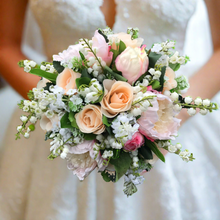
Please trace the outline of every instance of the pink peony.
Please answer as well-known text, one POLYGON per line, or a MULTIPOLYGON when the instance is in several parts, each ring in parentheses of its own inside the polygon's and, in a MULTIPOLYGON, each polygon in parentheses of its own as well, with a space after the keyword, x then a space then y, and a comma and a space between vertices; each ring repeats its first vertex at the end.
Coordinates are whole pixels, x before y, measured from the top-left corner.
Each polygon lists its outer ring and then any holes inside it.
POLYGON ((82 45, 78 44, 74 45, 69 46, 67 50, 65 50, 57 55, 53 55, 53 60, 56 61, 60 61, 61 63, 65 63, 69 61, 71 59, 75 57, 80 57, 79 51, 82 47, 82 45))
POLYGON ((67 157, 68 164, 67 165, 68 169, 72 170, 74 175, 76 175, 80 180, 84 180, 97 166, 97 161, 95 160, 91 157, 91 153, 93 150, 94 140, 90 141, 85 141, 81 144, 71 147, 69 153, 67 157))
POLYGON ((115 62, 117 70, 122 72, 123 77, 124 77, 129 81, 127 82, 131 84, 134 82, 142 75, 146 72, 149 64, 149 60, 147 55, 145 51, 145 45, 141 48, 137 47, 133 48, 132 47, 128 47, 116 58, 115 62))
MULTIPOLYGON (((177 136, 177 130, 180 125, 181 120, 174 117, 174 114, 172 106, 172 102, 170 98, 164 95, 160 94, 156 94, 157 96, 156 100, 155 100, 151 102, 153 106, 154 107, 149 107, 147 111, 142 113, 141 117, 137 120, 140 126, 138 131, 144 135, 145 136, 154 139, 166 140, 169 139, 174 139, 174 136, 177 136)), ((150 95, 155 95, 155 93, 150 92, 146 92, 150 95)))
MULTIPOLYGON (((93 49, 94 47, 98 50, 96 54, 98 56, 96 57, 101 57, 104 62, 105 60, 105 62, 108 67, 111 63, 113 57, 113 53, 111 51, 110 53, 111 46, 109 46, 106 42, 104 37, 101 34, 100 35, 96 29, 93 39, 92 37, 92 45, 93 49)), ((95 56, 90 52, 86 57, 87 59, 92 56, 95 56)))
POLYGON ((127 141, 124 146, 124 150, 129 151, 134 151, 139 148, 144 144, 144 138, 142 134, 138 132, 136 132, 132 137, 132 139, 127 141))

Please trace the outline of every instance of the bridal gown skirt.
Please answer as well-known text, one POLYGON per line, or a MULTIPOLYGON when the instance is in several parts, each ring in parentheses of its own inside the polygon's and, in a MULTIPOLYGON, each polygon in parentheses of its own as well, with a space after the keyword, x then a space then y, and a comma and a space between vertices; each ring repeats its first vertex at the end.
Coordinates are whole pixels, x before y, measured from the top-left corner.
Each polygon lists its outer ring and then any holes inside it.
POLYGON ((10 122, 2 150, 0 161, 0 219, 5 220, 82 220, 86 219, 91 220, 131 220, 135 219, 158 220, 167 219, 172 220, 205 220, 215 220, 219 219, 220 213, 219 209, 220 199, 220 165, 219 161, 220 157, 220 142, 219 137, 220 117, 215 113, 204 119, 199 115, 187 122, 180 130, 181 139, 177 139, 183 144, 183 146, 193 152, 196 159, 194 162, 186 163, 175 155, 167 155, 165 165, 160 161, 157 162, 153 170, 145 175, 146 180, 142 185, 138 187, 138 192, 131 197, 127 198, 123 193, 123 179, 115 184, 104 182, 101 176, 95 171, 81 183, 66 167, 66 163, 63 159, 58 158, 53 161, 46 159, 49 152, 49 142, 44 142, 44 134, 38 126, 31 136, 29 140, 23 138, 19 140, 15 141, 16 126, 20 124, 19 118, 22 113, 21 110, 16 110, 10 122))

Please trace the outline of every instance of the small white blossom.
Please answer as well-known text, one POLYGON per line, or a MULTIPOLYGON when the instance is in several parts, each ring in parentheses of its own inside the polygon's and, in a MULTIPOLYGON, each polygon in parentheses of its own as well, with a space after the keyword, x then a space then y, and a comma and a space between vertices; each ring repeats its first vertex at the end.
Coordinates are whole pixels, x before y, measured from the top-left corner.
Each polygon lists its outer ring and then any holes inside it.
POLYGON ((164 93, 164 95, 169 97, 171 94, 171 92, 167 90, 165 90, 164 93))
POLYGON ((209 112, 208 111, 207 109, 200 109, 200 111, 199 111, 201 115, 205 115, 209 112))
POLYGON ((177 151, 177 147, 174 145, 169 145, 168 147, 168 151, 171 153, 175 153, 177 151))
POLYGON ((182 107, 181 105, 177 104, 176 103, 173 107, 173 109, 177 112, 181 111, 182 107))
POLYGON ((30 136, 28 132, 27 131, 24 135, 25 138, 29 138, 29 136, 30 136))
POLYGON ((30 102, 29 100, 24 100, 23 104, 26 106, 29 106, 30 102))
POLYGON ((185 64, 185 57, 179 57, 177 62, 182 65, 185 64))
POLYGON ((52 118, 54 116, 54 112, 50 110, 49 110, 44 114, 48 117, 46 118, 52 118))
POLYGON ((95 102, 98 98, 97 93, 95 92, 91 92, 87 94, 85 100, 87 103, 90 102, 95 102))
POLYGON ((182 147, 183 146, 179 143, 178 143, 175 145, 177 149, 181 149, 182 147))
POLYGON ((104 159, 108 158, 113 156, 113 151, 109 150, 105 150, 102 156, 104 159))
POLYGON ((22 129, 22 126, 17 126, 17 130, 19 133, 22 129))
POLYGON ((184 102, 187 104, 190 104, 192 102, 192 98, 189 96, 188 96, 184 98, 184 102))
POLYGON ((41 70, 46 71, 46 66, 42 65, 40 67, 41 70))
POLYGON ((135 117, 141 115, 142 112, 140 108, 133 108, 131 111, 131 112, 135 117))
POLYGON ((29 107, 28 106, 24 106, 23 109, 23 111, 28 112, 29 111, 29 107))
POLYGON ((189 108, 187 111, 190 116, 192 116, 196 114, 196 109, 192 108, 189 108))
POLYGON ((133 162, 138 162, 139 160, 137 156, 133 157, 133 162))
POLYGON ((202 99, 199 97, 197 97, 194 101, 195 104, 197 105, 201 105, 202 103, 202 99))
POLYGON ((31 68, 30 66, 25 66, 24 69, 25 72, 30 72, 31 68))
POLYGON ((211 101, 208 99, 204 99, 203 101, 203 105, 206 106, 210 106, 211 101))
POLYGON ((30 61, 29 64, 31 67, 34 67, 38 64, 36 62, 32 61, 30 61))
POLYGON ((30 103, 30 107, 34 109, 38 106, 37 103, 38 102, 32 101, 30 103))
POLYGON ((161 44, 154 44, 152 48, 151 49, 152 52, 159 53, 162 49, 162 48, 161 44))
POLYGON ((169 60, 170 63, 174 64, 178 62, 178 57, 179 53, 177 52, 176 51, 173 55, 173 56, 170 57, 169 60))
POLYGON ((43 111, 39 108, 37 108, 36 107, 35 112, 37 116, 41 116, 42 112, 43 111))
POLYGON ((30 121, 31 123, 35 124, 37 120, 37 118, 33 116, 31 116, 30 121))
POLYGON ((20 119, 22 122, 26 122, 28 120, 27 116, 24 116, 24 115, 20 117, 20 119))
POLYGON ((171 93, 170 97, 172 101, 177 101, 179 97, 179 94, 175 92, 171 93))

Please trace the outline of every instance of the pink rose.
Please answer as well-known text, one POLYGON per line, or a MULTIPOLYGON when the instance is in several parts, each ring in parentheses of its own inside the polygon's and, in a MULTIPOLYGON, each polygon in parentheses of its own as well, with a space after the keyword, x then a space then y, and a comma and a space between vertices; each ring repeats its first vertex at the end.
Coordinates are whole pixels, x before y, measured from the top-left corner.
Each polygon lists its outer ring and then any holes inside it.
MULTIPOLYGON (((92 47, 95 48, 93 47, 97 48, 97 54, 96 52, 97 57, 101 57, 104 62, 105 60, 105 62, 108 67, 111 63, 113 57, 113 53, 111 51, 110 53, 111 46, 108 45, 108 43, 106 43, 105 39, 101 34, 100 35, 96 29, 93 39, 92 37, 92 47)), ((86 57, 87 59, 92 56, 95 56, 90 52, 86 57)))
POLYGON ((128 83, 132 84, 134 82, 143 74, 146 72, 149 64, 149 60, 147 55, 144 49, 146 47, 144 46, 141 48, 137 47, 133 48, 132 47, 128 47, 116 58, 115 62, 117 70, 122 72, 123 78, 124 76, 127 80, 128 78, 128 83))
POLYGON ((75 57, 80 57, 79 51, 82 47, 82 45, 78 44, 74 45, 69 46, 67 50, 65 50, 57 55, 53 55, 53 60, 56 61, 60 61, 61 63, 65 63, 69 61, 71 59, 75 57))
POLYGON ((72 69, 66 68, 57 76, 56 83, 56 85, 64 89, 65 90, 65 94, 71 89, 76 89, 76 81, 75 83, 76 78, 80 78, 81 76, 81 74, 73 71, 72 69))
POLYGON ((75 175, 80 179, 78 180, 83 180, 97 167, 97 163, 96 160, 93 159, 91 155, 91 151, 93 150, 94 140, 90 141, 86 141, 86 140, 81 144, 79 144, 70 148, 67 158, 68 163, 67 164, 68 169, 72 170, 74 175, 75 175))
MULTIPOLYGON (((164 95, 160 94, 156 94, 157 96, 156 100, 155 100, 151 102, 153 106, 154 107, 149 107, 147 111, 143 112, 141 116, 138 120, 139 126, 140 124, 139 131, 139 132, 143 134, 145 136, 154 139, 166 140, 169 139, 174 139, 174 136, 177 136, 177 130, 180 125, 181 120, 174 117, 174 112, 172 106, 172 102, 170 98, 164 95)), ((151 95, 155 95, 155 93, 149 92, 145 92, 151 95)))
POLYGON ((138 132, 136 132, 132 137, 132 139, 127 141, 124 146, 124 150, 129 151, 134 151, 139 148, 144 144, 144 138, 142 134, 138 132))

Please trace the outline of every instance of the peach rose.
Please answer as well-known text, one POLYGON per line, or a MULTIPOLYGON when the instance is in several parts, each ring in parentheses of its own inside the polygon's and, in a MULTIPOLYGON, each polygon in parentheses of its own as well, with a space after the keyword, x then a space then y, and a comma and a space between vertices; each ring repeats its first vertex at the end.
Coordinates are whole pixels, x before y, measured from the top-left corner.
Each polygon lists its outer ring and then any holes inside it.
POLYGON ((54 124, 58 126, 58 125, 60 121, 58 115, 54 115, 52 118, 48 118, 45 114, 43 114, 40 121, 40 126, 42 130, 46 132, 51 130, 52 129, 54 124))
POLYGON ((76 79, 81 77, 81 74, 73 71, 72 69, 66 68, 57 76, 56 83, 56 85, 63 88, 65 90, 65 94, 71 89, 75 89, 76 87, 75 79, 76 81, 76 79))
POLYGON ((132 84, 134 82, 143 74, 146 72, 149 64, 149 60, 147 55, 145 51, 145 45, 143 45, 142 48, 137 47, 135 48, 128 47, 116 58, 115 62, 117 70, 122 72, 123 78, 124 76, 127 80, 128 78, 128 83, 132 84))
POLYGON ((104 90, 104 96, 101 102, 101 110, 104 115, 110 118, 111 118, 115 117, 118 113, 123 112, 130 109, 131 107, 132 102, 133 98, 133 89, 129 83, 120 81, 115 81, 107 79, 106 78, 103 82, 104 90))
POLYGON ((163 94, 165 90, 170 90, 177 87, 177 83, 175 79, 175 72, 169 67, 166 68, 165 77, 169 78, 166 82, 165 80, 163 91, 163 94))
POLYGON ((75 116, 77 124, 80 130, 84 133, 89 133, 100 134, 105 131, 105 127, 102 121, 102 117, 101 108, 98 106, 89 104, 89 105, 84 106, 82 110, 78 113, 75 116))
POLYGON ((137 38, 132 40, 131 37, 131 35, 123 32, 120 32, 120 33, 109 36, 110 43, 111 41, 112 43, 112 49, 116 50, 117 49, 117 45, 116 44, 120 42, 120 40, 124 42, 126 46, 127 48, 128 46, 133 48, 137 47, 141 47, 142 44, 144 40, 142 39, 144 38, 137 38))

